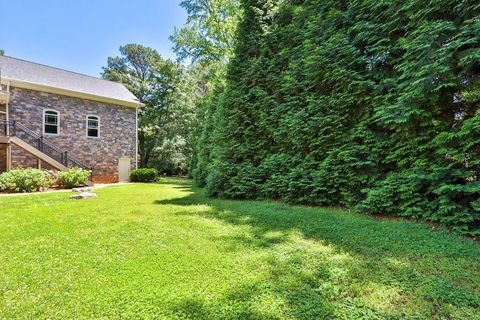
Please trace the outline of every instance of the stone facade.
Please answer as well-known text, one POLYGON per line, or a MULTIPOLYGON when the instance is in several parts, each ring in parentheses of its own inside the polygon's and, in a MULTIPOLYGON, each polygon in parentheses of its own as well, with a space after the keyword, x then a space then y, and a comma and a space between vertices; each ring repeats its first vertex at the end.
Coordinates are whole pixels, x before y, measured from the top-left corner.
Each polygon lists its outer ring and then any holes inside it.
POLYGON ((7 165, 6 158, 7 160, 7 144, 0 144, 0 173, 6 171, 7 165))
MULTIPOLYGON (((93 181, 103 183, 118 181, 118 159, 123 158, 130 158, 132 170, 136 167, 136 112, 135 108, 119 106, 106 103, 55 94, 11 87, 10 91, 9 114, 10 120, 16 120, 38 134, 43 134, 43 113, 46 109, 58 111, 60 126, 58 135, 44 135, 45 139, 53 143, 93 169, 93 181), (100 120, 100 138, 86 137, 86 119, 88 115, 98 116, 100 120)), ((18 148, 12 147, 12 167, 37 167, 36 159, 18 148)))
MULTIPOLYGON (((5 144, 1 144, 0 142, 0 173, 6 171, 7 165, 7 145, 5 144)), ((0 103, 0 124, 2 123, 1 122, 6 120, 6 114, 4 113, 6 110, 6 105, 0 103)), ((4 130, 3 126, 0 125, 0 136, 2 135, 4 130)), ((0 89, 3 89, 2 85, 1 87, 0 85, 0 89)))

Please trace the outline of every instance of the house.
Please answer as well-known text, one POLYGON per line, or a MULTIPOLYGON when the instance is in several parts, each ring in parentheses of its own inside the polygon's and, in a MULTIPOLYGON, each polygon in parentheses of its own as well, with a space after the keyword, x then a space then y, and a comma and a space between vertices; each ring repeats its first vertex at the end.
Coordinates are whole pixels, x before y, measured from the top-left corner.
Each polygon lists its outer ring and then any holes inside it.
POLYGON ((65 170, 70 167, 78 167, 92 170, 92 181, 99 183, 107 183, 128 180, 130 171, 137 167, 137 121, 138 109, 141 105, 134 95, 121 84, 77 73, 5 56, 0 56, 0 172, 16 168, 34 167, 59 170, 65 170))

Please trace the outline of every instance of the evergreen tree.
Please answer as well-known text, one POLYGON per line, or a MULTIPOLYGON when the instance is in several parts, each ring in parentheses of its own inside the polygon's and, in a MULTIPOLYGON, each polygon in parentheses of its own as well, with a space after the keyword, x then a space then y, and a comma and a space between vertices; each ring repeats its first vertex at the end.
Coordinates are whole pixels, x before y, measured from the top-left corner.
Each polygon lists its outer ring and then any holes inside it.
POLYGON ((209 195, 233 198, 274 198, 296 203, 355 207, 368 213, 387 213, 442 222, 463 233, 478 234, 480 207, 480 137, 479 133, 480 73, 480 5, 476 1, 412 0, 402 2, 358 0, 348 1, 326 0, 293 0, 287 1, 243 0, 244 15, 238 30, 234 56, 230 61, 223 93, 210 101, 213 105, 206 114, 202 135, 197 150, 208 150, 208 156, 197 163, 198 182, 206 184, 209 195))

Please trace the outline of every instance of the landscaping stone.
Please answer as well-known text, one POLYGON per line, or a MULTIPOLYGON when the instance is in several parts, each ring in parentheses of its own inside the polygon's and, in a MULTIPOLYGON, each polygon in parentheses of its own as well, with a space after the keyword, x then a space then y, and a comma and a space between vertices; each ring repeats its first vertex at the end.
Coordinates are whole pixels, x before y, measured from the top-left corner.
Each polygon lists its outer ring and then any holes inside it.
POLYGON ((78 200, 85 199, 92 199, 97 198, 97 195, 92 193, 84 192, 73 195, 73 196, 70 197, 70 199, 78 200))
POLYGON ((89 187, 84 187, 80 188, 73 188, 72 191, 74 192, 81 193, 85 192, 89 192, 93 190, 93 188, 89 187))

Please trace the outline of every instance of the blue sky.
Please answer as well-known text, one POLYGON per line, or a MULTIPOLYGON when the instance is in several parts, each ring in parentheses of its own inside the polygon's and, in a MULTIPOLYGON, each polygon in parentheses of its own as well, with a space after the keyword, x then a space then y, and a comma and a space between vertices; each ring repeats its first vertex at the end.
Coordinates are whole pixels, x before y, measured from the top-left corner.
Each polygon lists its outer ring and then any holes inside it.
POLYGON ((175 26, 181 27, 186 22, 186 12, 179 6, 180 0, 0 0, 0 49, 4 50, 7 55, 95 76, 99 75, 109 56, 117 55, 119 46, 128 43, 137 43, 155 48, 165 57, 174 59, 175 57, 171 50, 172 44, 168 38, 172 33, 175 26))

